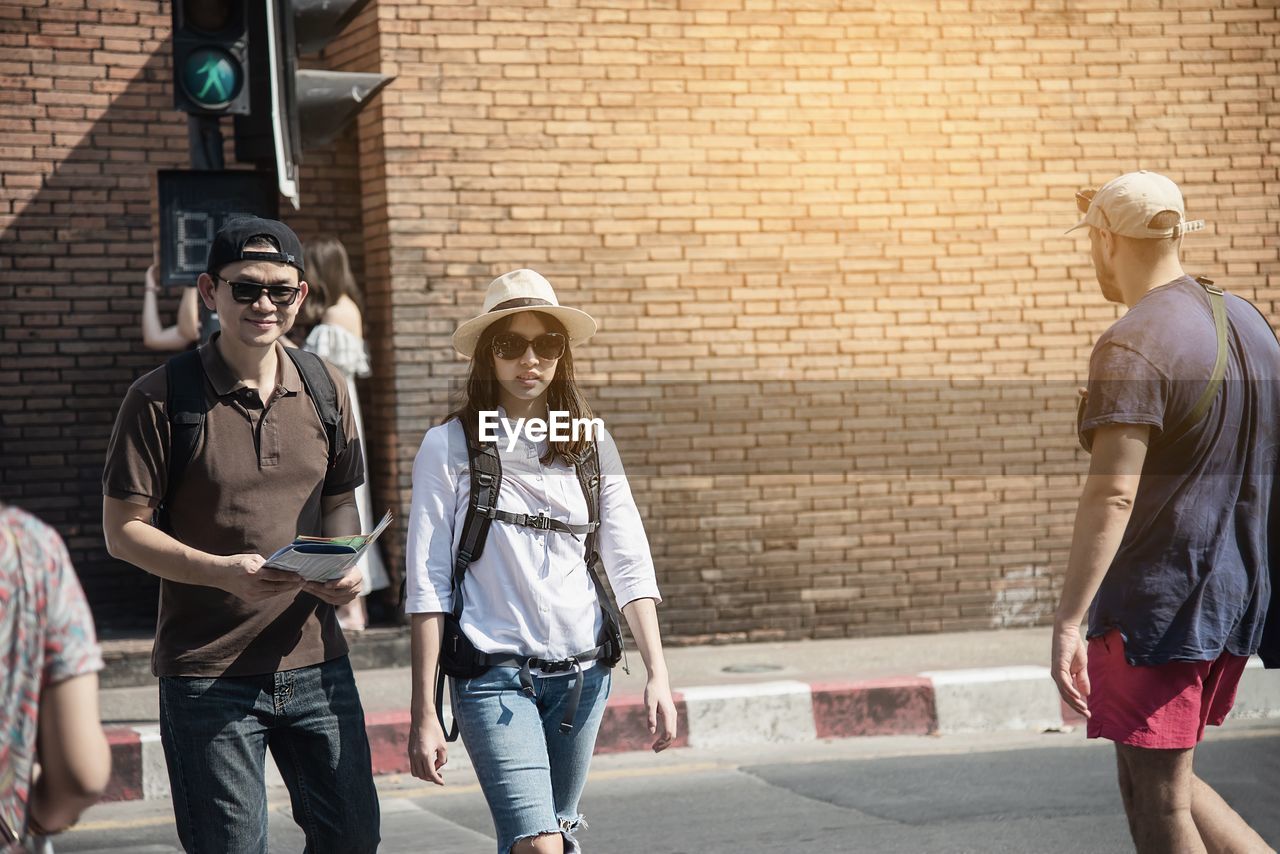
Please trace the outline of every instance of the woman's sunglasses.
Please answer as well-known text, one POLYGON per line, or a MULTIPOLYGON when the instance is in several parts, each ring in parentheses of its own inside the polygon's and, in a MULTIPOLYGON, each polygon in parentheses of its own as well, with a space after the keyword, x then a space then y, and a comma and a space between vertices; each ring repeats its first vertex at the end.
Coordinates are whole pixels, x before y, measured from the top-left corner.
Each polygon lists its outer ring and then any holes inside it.
POLYGON ((503 332, 494 336, 492 343, 493 353, 499 358, 505 360, 514 360, 523 356, 530 344, 538 357, 550 360, 558 359, 563 356, 567 345, 565 335, 553 332, 544 333, 533 339, 528 339, 514 332, 503 332))
POLYGON ((238 282, 214 277, 230 286, 233 300, 238 303, 245 304, 251 304, 259 300, 262 293, 266 292, 269 300, 277 307, 286 307, 292 305, 296 300, 300 292, 300 288, 281 285, 266 285, 254 282, 238 282))

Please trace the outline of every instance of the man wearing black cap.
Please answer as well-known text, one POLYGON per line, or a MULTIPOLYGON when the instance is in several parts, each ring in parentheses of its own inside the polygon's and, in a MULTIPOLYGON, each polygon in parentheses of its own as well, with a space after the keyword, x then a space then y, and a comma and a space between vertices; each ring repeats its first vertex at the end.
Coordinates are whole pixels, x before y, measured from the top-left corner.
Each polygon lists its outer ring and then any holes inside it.
POLYGON ((342 439, 356 434, 344 383, 336 370, 309 354, 286 351, 279 340, 288 331, 307 292, 298 237, 279 221, 244 218, 231 221, 217 234, 198 286, 203 301, 221 316, 221 332, 199 349, 141 377, 130 389, 117 416, 104 473, 104 533, 110 553, 160 577, 160 603, 152 666, 160 681, 161 728, 179 836, 187 851, 256 852, 267 849, 264 760, 269 747, 291 794, 294 818, 307 834, 307 851, 373 852, 379 842, 379 812, 363 715, 334 608, 358 595, 360 570, 328 583, 304 582, 294 573, 265 568, 265 557, 300 535, 344 536, 360 530, 353 489, 364 479, 360 444, 342 439))

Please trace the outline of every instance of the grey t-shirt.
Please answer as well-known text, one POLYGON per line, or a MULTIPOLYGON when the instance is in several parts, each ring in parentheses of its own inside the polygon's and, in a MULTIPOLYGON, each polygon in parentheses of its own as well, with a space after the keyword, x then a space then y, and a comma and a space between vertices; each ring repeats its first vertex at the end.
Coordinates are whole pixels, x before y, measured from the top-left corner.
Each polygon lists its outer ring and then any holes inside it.
MULTIPOLYGON (((1091 443, 1093 431, 1106 424, 1147 424, 1153 429, 1132 514, 1118 551, 1090 608, 1088 636, 1094 638, 1118 627, 1125 638, 1126 657, 1132 664, 1157 664, 1173 660, 1213 660, 1224 651, 1243 656, 1260 651, 1275 559, 1280 561, 1280 502, 1275 499, 1277 449, 1280 444, 1280 345, 1268 323, 1248 301, 1226 294, 1229 354, 1225 379, 1207 415, 1171 443, 1164 438, 1195 405, 1211 376, 1218 348, 1208 295, 1194 279, 1184 276, 1151 291, 1100 337, 1091 356, 1087 396, 1079 426, 1082 443, 1091 443)), ((1267 633, 1265 657, 1280 656, 1280 628, 1267 633)))

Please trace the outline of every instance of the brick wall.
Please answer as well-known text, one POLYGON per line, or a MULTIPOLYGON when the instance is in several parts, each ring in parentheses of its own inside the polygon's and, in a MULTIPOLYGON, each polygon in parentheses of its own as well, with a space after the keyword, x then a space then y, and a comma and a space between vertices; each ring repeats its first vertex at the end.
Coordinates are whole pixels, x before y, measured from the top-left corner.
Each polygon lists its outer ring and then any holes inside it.
MULTIPOLYGON (((150 625, 154 615, 156 587, 148 575, 107 557, 102 543, 100 475, 106 444, 118 404, 129 384, 164 358, 141 347, 139 325, 144 271, 150 261, 157 226, 154 171, 189 166, 186 118, 172 109, 169 3, 156 0, 20 0, 0 7, 0 298, 0 497, 33 511, 56 526, 66 539, 100 624, 108 628, 150 625)), ((284 214, 304 238, 323 229, 344 236, 359 265, 362 250, 355 133, 305 158, 302 215, 284 214)), ((162 319, 172 323, 177 296, 161 300, 162 319)), ((228 161, 231 165, 230 120, 226 122, 228 161)))
MULTIPOLYGON (((1211 229, 1187 238, 1187 265, 1276 310, 1278 9, 1268 2, 823 2, 724 0, 568 4, 378 0, 329 54, 331 65, 399 76, 360 116, 358 128, 315 165, 299 229, 335 223, 361 247, 375 365, 370 424, 379 501, 407 509, 412 456, 466 368, 447 343, 457 320, 475 313, 489 278, 520 265, 545 272, 564 300, 594 313, 603 331, 576 355, 586 387, 619 440, 650 535, 664 593, 663 629, 678 640, 835 636, 998 626, 1042 621, 1052 606, 1085 459, 1072 440, 1073 399, 1094 337, 1119 314, 1096 294, 1082 237, 1065 237, 1075 189, 1141 166, 1171 174, 1211 229)), ((186 133, 168 95, 167 6, 121 0, 109 4, 20 5, 0 11, 5 305, 0 321, 4 495, 47 516, 71 539, 100 616, 125 609, 128 572, 101 555, 96 478, 115 403, 131 379, 154 362, 132 335, 150 229, 151 171, 184 162, 186 133)))
POLYGON ((423 430, 440 417, 465 366, 448 344, 455 322, 476 312, 488 278, 521 265, 545 272, 563 299, 598 316, 603 332, 577 355, 593 400, 617 434, 649 531, 666 600, 663 628, 680 639, 816 637, 975 628, 1043 622, 1052 608, 1085 460, 1072 435, 1075 396, 1093 339, 1119 314, 1098 297, 1083 237, 1061 235, 1074 220, 1073 191, 1137 167, 1162 170, 1183 184, 1193 212, 1213 225, 1186 242, 1188 268, 1213 275, 1274 314, 1276 293, 1278 13, 1273 3, 1041 2, 582 2, 563 4, 380 2, 383 69, 400 77, 381 98, 380 163, 387 222, 374 229, 389 245, 384 275, 392 303, 393 457, 401 507, 407 502, 411 462, 423 430))

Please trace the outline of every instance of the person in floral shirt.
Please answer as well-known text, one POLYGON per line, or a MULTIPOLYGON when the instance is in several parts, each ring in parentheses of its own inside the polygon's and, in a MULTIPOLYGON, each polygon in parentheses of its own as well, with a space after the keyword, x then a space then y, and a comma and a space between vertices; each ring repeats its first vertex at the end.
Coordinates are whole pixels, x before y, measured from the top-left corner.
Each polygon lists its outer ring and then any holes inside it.
POLYGON ((40 836, 66 829, 100 795, 108 783, 111 755, 98 715, 97 673, 103 666, 90 611, 62 540, 54 530, 22 510, 0 504, 0 840, 4 840, 6 827, 17 837, 40 836))

